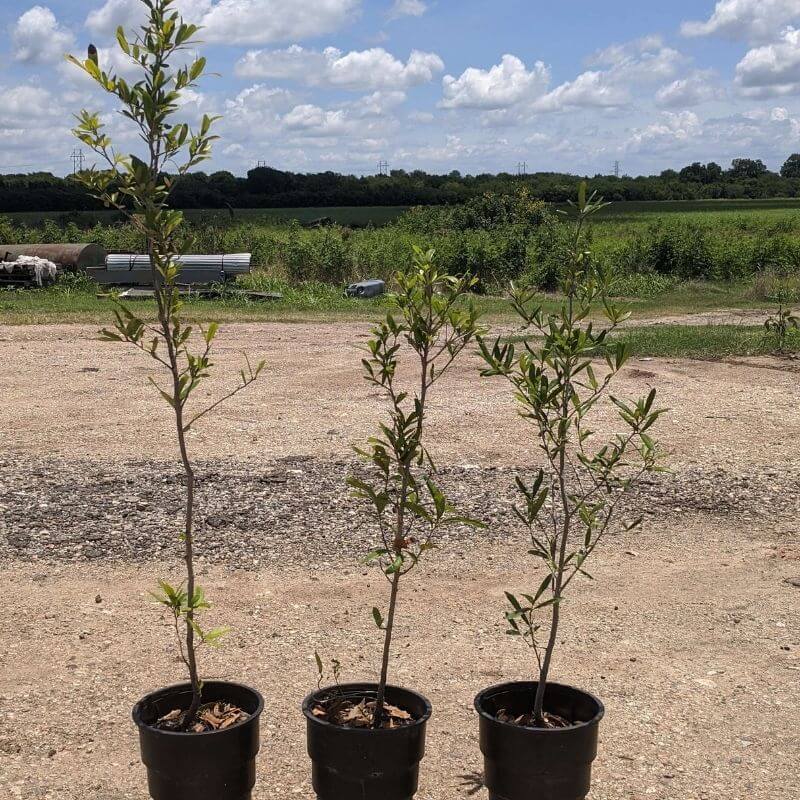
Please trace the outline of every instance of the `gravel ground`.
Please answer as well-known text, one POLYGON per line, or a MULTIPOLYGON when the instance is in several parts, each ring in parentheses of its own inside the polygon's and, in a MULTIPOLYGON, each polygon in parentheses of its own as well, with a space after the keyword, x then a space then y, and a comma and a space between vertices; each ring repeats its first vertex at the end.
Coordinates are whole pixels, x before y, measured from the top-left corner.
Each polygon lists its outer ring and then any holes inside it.
MULTIPOLYGON (((595 691, 607 704, 591 800, 780 800, 799 797, 800 711, 800 589, 790 582, 800 574, 797 376, 772 359, 709 364, 677 361, 636 362, 625 372, 619 394, 639 393, 654 383, 672 410, 661 429, 673 472, 644 485, 629 502, 649 511, 641 531, 612 538, 594 561, 594 582, 578 582, 565 610, 564 645, 557 653, 554 677, 595 691)), ((147 365, 92 339, 89 328, 51 327, 4 329, 0 338, 0 385, 7 419, 0 438, 0 566, 4 623, 0 630, 0 797, 45 800, 145 800, 144 774, 128 709, 151 688, 182 679, 168 627, 145 597, 158 577, 180 581, 175 536, 180 521, 181 481, 166 426, 148 439, 140 431, 159 409, 143 386, 147 365)), ((340 488, 352 463, 345 446, 369 433, 381 400, 356 378, 361 326, 229 326, 221 347, 229 357, 243 348, 268 356, 270 374, 244 404, 223 411, 191 441, 198 460, 201 579, 215 606, 208 621, 234 628, 225 648, 203 654, 204 675, 245 681, 261 689, 267 699, 255 800, 311 799, 299 701, 315 685, 314 650, 342 660, 344 680, 374 678, 381 646, 369 609, 385 603, 386 583, 357 560, 372 542, 372 530, 340 488)), ((462 509, 491 523, 489 532, 453 530, 404 585, 392 670, 394 681, 422 690, 435 704, 418 800, 467 798, 481 769, 471 698, 483 685, 531 676, 530 655, 502 632, 503 589, 526 590, 539 583, 510 514, 512 475, 527 449, 502 385, 479 379, 468 362, 443 385, 434 412, 436 449, 446 488, 462 509)))
MULTIPOLYGON (((176 532, 182 527, 183 479, 172 463, 127 462, 113 467, 85 461, 0 458, 0 562, 39 561, 50 563, 107 560, 140 563, 176 553, 176 532)), ((315 570, 334 559, 355 559, 369 551, 378 541, 366 508, 352 501, 345 483, 347 475, 364 468, 360 465, 298 456, 262 464, 223 461, 197 465, 197 532, 202 559, 248 570, 300 561, 315 570)), ((640 484, 619 507, 623 516, 643 508, 654 524, 662 525, 683 514, 702 512, 724 519, 734 517, 738 523, 761 523, 789 536, 800 507, 800 474, 776 471, 730 474, 720 468, 708 473, 691 467, 678 473, 657 475, 640 484)), ((460 546, 491 542, 510 543, 523 538, 511 508, 516 501, 513 467, 442 466, 439 482, 459 511, 489 524, 488 531, 458 528, 443 532, 440 538, 460 546)))

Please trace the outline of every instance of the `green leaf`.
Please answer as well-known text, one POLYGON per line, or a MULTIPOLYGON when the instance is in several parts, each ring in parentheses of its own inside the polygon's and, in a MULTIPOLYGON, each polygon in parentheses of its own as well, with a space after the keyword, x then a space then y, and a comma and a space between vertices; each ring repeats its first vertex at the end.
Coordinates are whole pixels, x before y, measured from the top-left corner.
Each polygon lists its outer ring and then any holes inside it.
POLYGON ((372 612, 373 619, 377 627, 382 630, 384 629, 384 621, 383 617, 381 613, 377 607, 373 607, 372 612))

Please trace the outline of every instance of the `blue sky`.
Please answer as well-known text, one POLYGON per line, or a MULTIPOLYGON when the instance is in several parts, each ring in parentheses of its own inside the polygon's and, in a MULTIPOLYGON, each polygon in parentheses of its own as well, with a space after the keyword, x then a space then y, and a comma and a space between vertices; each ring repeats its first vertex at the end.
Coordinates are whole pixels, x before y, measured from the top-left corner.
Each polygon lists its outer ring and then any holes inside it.
MULTIPOLYGON (((774 168, 800 147, 800 0, 623 0, 555 2, 539 0, 176 0, 187 19, 204 24, 202 49, 214 73, 186 101, 181 112, 191 123, 205 113, 224 114, 214 158, 205 168, 243 174, 258 162, 298 171, 374 172, 380 159, 397 168, 466 173, 515 171, 519 162, 527 162, 529 171, 609 172, 617 159, 628 174, 653 173, 699 160, 725 164, 738 155, 761 158, 774 168)), ((3 0, 0 25, 7 34, 0 45, 0 172, 47 170, 63 175, 71 169, 70 116, 83 106, 102 112, 120 146, 135 147, 133 136, 110 102, 62 59, 66 50, 83 53, 90 40, 98 46, 104 65, 129 70, 114 44, 115 27, 135 25, 142 13, 140 0, 45 0, 41 3, 3 0)))

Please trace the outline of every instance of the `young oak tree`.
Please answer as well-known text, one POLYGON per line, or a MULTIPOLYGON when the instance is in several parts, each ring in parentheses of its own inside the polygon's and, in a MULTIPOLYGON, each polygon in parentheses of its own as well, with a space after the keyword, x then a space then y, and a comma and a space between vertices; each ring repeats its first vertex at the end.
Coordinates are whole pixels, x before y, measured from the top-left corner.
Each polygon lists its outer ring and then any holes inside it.
POLYGON ((375 328, 367 346, 369 357, 362 360, 366 380, 386 393, 389 403, 389 422, 379 424, 379 435, 369 439, 367 447, 355 450, 372 465, 371 475, 364 479, 352 476, 348 480, 356 496, 368 500, 380 533, 381 544, 367 556, 367 563, 378 565, 391 586, 387 612, 373 608, 374 622, 385 633, 373 728, 382 726, 390 655, 401 578, 417 566, 423 553, 435 546, 434 536, 441 527, 457 523, 480 527, 481 523, 456 514, 434 479, 437 471, 425 445, 425 425, 429 392, 479 332, 477 310, 464 298, 477 281, 469 276, 455 277, 439 271, 434 262, 434 250, 424 252, 415 246, 412 266, 396 274, 397 291, 392 298, 398 314, 388 313, 385 321, 375 328), (414 393, 399 387, 398 370, 403 344, 413 352, 414 393))
MULTIPOLYGON (((629 355, 626 345, 609 337, 628 315, 608 299, 610 277, 584 247, 585 220, 605 205, 593 195, 587 199, 585 182, 580 188, 570 255, 560 278, 564 299, 557 313, 546 315, 533 290, 512 289, 512 306, 527 328, 535 332, 534 338, 524 340, 521 348, 499 337, 491 347, 479 337, 479 348, 488 367, 481 372, 485 376, 504 376, 511 384, 521 417, 530 423, 545 463, 528 483, 518 476, 515 482, 522 500, 513 512, 530 533, 531 554, 544 566, 544 577, 532 593, 505 593, 511 608, 506 614, 510 635, 520 636, 534 652, 538 666, 538 684, 531 721, 538 728, 560 723, 546 715, 542 705, 559 629, 562 604, 571 583, 579 574, 591 578, 584 564, 613 528, 619 501, 643 474, 658 470, 658 446, 648 432, 663 411, 654 408, 655 390, 632 404, 609 396, 626 430, 598 446, 592 446, 594 432, 587 425, 589 412, 606 393, 629 355), (600 310, 609 324, 598 329, 590 317, 600 310), (600 375, 593 364, 598 357, 605 364, 600 375)), ((641 523, 641 518, 619 525, 630 531, 641 523)))
POLYGON ((149 378, 172 411, 186 489, 184 526, 181 536, 186 573, 185 583, 175 588, 162 581, 153 596, 172 614, 180 653, 189 675, 192 691, 192 702, 175 727, 184 730, 191 726, 201 705, 202 686, 197 663, 198 645, 216 645, 226 629, 203 630, 198 622, 198 614, 210 607, 201 588, 196 585, 194 565, 194 499, 195 477, 187 446, 187 432, 206 414, 253 383, 263 369, 263 362, 253 367, 247 358, 235 387, 207 407, 192 408, 189 402, 199 385, 209 377, 213 364, 210 352, 219 327, 215 322, 197 331, 182 322, 182 303, 177 283, 181 270, 175 259, 183 252, 182 213, 169 207, 169 194, 174 180, 164 173, 168 163, 181 175, 210 157, 213 137, 210 132, 214 119, 204 115, 197 132, 175 119, 183 93, 195 86, 205 69, 205 58, 187 56, 199 27, 186 23, 173 8, 175 0, 141 0, 146 9, 146 22, 130 40, 122 28, 116 32, 119 46, 141 75, 133 84, 102 67, 95 47, 90 46, 87 60, 67 56, 106 92, 120 101, 120 113, 132 123, 142 143, 142 156, 117 152, 97 112, 81 111, 73 134, 100 157, 102 166, 85 170, 77 177, 93 196, 124 214, 145 237, 151 261, 157 318, 153 324, 117 301, 114 328, 101 331, 106 340, 127 342, 151 357, 166 372, 166 387, 149 378), (185 60, 186 66, 170 66, 185 60))

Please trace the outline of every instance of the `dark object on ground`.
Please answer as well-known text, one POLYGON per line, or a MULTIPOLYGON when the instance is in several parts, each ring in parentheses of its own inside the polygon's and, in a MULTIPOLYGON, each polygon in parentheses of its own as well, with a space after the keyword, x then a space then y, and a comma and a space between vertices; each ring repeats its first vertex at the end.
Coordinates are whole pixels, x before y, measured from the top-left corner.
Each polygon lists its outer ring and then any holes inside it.
POLYGON ((355 297, 363 299, 376 297, 384 294, 386 290, 385 282, 382 280, 373 279, 349 285, 346 290, 347 297, 355 297))
POLYGON ((484 757, 484 778, 491 800, 530 800, 533 796, 538 800, 584 800, 590 789, 592 763, 596 756, 599 724, 604 714, 604 707, 598 699, 587 693, 569 686, 548 682, 544 701, 545 711, 571 722, 570 727, 534 728, 499 720, 498 713, 504 712, 515 719, 530 714, 534 702, 537 682, 516 682, 497 685, 482 691, 475 699, 475 707, 479 714, 480 748, 484 757))
POLYGON ((788 577, 784 579, 785 583, 796 588, 800 588, 800 576, 796 577, 788 577))
POLYGON ((432 711, 429 701, 413 691, 391 686, 386 686, 386 699, 388 703, 411 714, 413 721, 400 727, 376 729, 336 725, 313 713, 326 699, 338 694, 356 701, 376 698, 377 684, 364 683, 325 688, 308 695, 301 708, 307 720, 307 749, 312 762, 312 784, 319 800, 342 800, 351 798, 361 800, 411 800, 417 791, 419 764, 424 754, 426 725, 432 711))
POLYGON ((210 681, 203 684, 203 698, 206 704, 226 703, 235 705, 247 714, 247 718, 226 728, 202 733, 184 733, 157 729, 153 726, 176 709, 185 710, 190 704, 192 695, 189 683, 164 688, 146 696, 133 707, 133 719, 139 731, 142 760, 147 769, 149 793, 153 800, 250 800, 255 780, 255 759, 259 749, 259 719, 263 709, 263 699, 258 692, 244 685, 218 681, 210 681))
POLYGON ((302 223, 302 227, 307 228, 315 228, 335 226, 336 222, 334 219, 328 216, 325 216, 318 218, 302 223))

